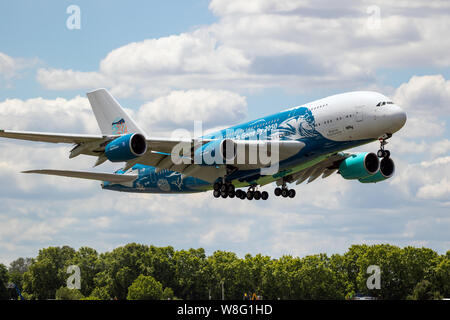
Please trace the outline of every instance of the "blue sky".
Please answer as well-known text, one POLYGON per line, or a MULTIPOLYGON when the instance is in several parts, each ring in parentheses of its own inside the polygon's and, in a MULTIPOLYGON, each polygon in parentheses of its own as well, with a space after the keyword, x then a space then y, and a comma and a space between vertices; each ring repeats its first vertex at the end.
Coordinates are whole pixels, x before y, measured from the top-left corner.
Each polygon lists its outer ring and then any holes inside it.
MULTIPOLYGON (((98 128, 84 93, 99 87, 107 87, 151 135, 169 135, 175 128, 191 128, 194 121, 202 120, 205 128, 224 127, 343 91, 372 90, 388 95, 408 112, 408 124, 389 144, 397 165, 396 176, 385 183, 368 186, 342 180, 339 176, 296 187, 298 196, 292 202, 273 198, 268 203, 246 202, 232 209, 226 200, 214 200, 209 193, 191 196, 131 195, 102 191, 95 182, 66 180, 62 178, 23 176, 19 171, 32 168, 91 169, 94 160, 87 157, 67 160, 69 147, 0 140, 0 197, 3 205, 0 211, 0 262, 6 263, 19 256, 35 256, 40 248, 52 245, 91 246, 102 252, 133 241, 180 248, 203 247, 210 253, 217 249, 232 250, 240 255, 259 252, 276 256, 284 254, 304 255, 321 252, 343 252, 353 243, 388 243, 431 247, 440 252, 450 249, 450 217, 450 135, 448 129, 450 110, 450 42, 445 35, 449 28, 450 5, 443 1, 411 1, 408 6, 389 0, 332 3, 325 1, 262 0, 131 1, 18 1, 0 2, 0 128, 20 130, 97 133, 98 128), (80 7, 80 29, 69 30, 66 25, 68 7, 74 4, 80 7)), ((356 150, 376 151, 378 145, 372 144, 356 150)), ((98 170, 111 170, 114 166, 106 164, 98 170)))

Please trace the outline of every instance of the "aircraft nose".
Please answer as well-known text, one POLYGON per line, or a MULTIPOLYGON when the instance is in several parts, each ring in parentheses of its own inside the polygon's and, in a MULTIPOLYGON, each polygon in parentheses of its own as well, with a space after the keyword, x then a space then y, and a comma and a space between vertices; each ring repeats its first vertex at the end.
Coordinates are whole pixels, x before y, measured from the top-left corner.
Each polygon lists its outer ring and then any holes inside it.
POLYGON ((407 116, 405 111, 401 108, 398 106, 396 106, 395 110, 393 110, 390 118, 391 118, 392 127, 391 127, 393 132, 395 132, 401 129, 405 124, 407 120, 407 116))

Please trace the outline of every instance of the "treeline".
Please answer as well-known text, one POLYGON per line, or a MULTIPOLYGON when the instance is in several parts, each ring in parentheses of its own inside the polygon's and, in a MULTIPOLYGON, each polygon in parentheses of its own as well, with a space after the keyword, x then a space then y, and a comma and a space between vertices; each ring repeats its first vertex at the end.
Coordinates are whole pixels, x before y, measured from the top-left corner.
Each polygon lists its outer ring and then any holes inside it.
POLYGON ((15 282, 25 299, 210 299, 222 299, 222 288, 226 299, 243 299, 244 293, 260 295, 265 299, 348 299, 358 294, 367 295, 381 299, 439 299, 450 296, 450 250, 443 256, 430 249, 410 247, 401 248, 390 245, 353 245, 346 253, 330 255, 321 254, 302 257, 283 256, 277 259, 262 255, 247 255, 241 259, 233 252, 217 251, 208 257, 203 249, 175 250, 171 247, 157 247, 133 243, 102 254, 91 248, 83 247, 78 250, 68 247, 51 247, 40 250, 38 256, 32 259, 19 258, 10 264, 9 268, 0 264, 0 298, 7 299, 13 294, 7 285, 15 282), (79 266, 81 290, 67 289, 67 279, 72 275, 66 271, 70 265, 79 266), (371 275, 367 270, 370 265, 380 266, 381 289, 369 289, 366 282, 371 275))

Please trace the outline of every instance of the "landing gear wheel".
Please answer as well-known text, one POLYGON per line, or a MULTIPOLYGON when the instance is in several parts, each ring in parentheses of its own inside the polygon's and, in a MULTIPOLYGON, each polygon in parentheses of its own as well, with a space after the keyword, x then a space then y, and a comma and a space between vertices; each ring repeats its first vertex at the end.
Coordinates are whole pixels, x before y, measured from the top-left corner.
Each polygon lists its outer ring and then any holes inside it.
POLYGON ((259 191, 255 191, 254 194, 254 199, 256 200, 260 200, 261 198, 261 192, 259 191))
POLYGON ((231 193, 229 190, 228 195, 229 198, 234 198, 235 196, 235 191, 231 191, 231 193))
POLYGON ((390 156, 390 151, 389 150, 385 150, 384 153, 384 157, 382 158, 388 159, 390 156))
POLYGON ((243 200, 247 199, 247 194, 246 193, 242 191, 240 195, 240 199, 243 200))
POLYGON ((282 189, 278 187, 276 189, 275 187, 274 193, 276 197, 277 195, 277 197, 281 195, 282 193, 282 189))
POLYGON ((228 197, 228 193, 226 192, 221 192, 221 197, 223 198, 227 198, 228 197))
POLYGON ((261 191, 261 199, 263 200, 267 200, 269 196, 268 192, 267 191, 263 191, 262 193, 261 191))
POLYGON ((296 194, 296 191, 294 189, 290 189, 288 193, 289 198, 294 198, 296 194))
POLYGON ((241 193, 244 193, 239 189, 235 191, 235 195, 237 198, 241 198, 241 193))
POLYGON ((221 183, 219 182, 215 182, 213 186, 214 191, 220 190, 221 186, 221 183))
POLYGON ((214 189, 213 194, 215 198, 219 198, 221 196, 221 192, 219 190, 215 190, 214 189))
POLYGON ((285 198, 288 197, 289 193, 288 189, 282 189, 281 194, 281 196, 285 198))
POLYGON ((248 200, 252 200, 254 196, 254 192, 252 191, 248 191, 246 195, 246 197, 248 200))
POLYGON ((383 158, 384 156, 384 152, 385 154, 384 150, 380 149, 379 151, 378 149, 377 155, 379 158, 383 158))

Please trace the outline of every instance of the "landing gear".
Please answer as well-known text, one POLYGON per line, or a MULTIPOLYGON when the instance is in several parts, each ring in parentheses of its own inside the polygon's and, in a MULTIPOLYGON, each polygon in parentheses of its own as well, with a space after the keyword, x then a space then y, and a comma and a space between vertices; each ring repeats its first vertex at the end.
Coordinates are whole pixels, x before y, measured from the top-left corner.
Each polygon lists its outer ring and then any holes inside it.
POLYGON ((385 150, 385 145, 389 142, 385 141, 390 137, 388 135, 388 138, 381 138, 379 139, 380 143, 380 148, 377 153, 377 155, 379 158, 383 158, 388 159, 390 156, 390 152, 389 150, 385 150))
POLYGON ((255 199, 253 200, 258 200, 262 199, 263 200, 267 200, 269 196, 268 192, 264 191, 260 192, 262 191, 255 190, 256 186, 250 186, 246 194, 246 198, 249 200, 255 199))
POLYGON ((296 191, 293 189, 288 189, 285 182, 282 186, 281 188, 279 187, 275 188, 274 193, 276 197, 281 196, 285 198, 289 197, 290 198, 294 198, 296 194, 296 191))
POLYGON ((222 181, 214 182, 213 189, 213 196, 216 198, 235 198, 245 200, 243 199, 254 200, 252 199, 258 200, 262 199, 263 200, 268 200, 269 196, 268 192, 255 190, 256 186, 250 186, 247 192, 239 189, 235 189, 234 185, 228 182, 223 183, 222 181))

